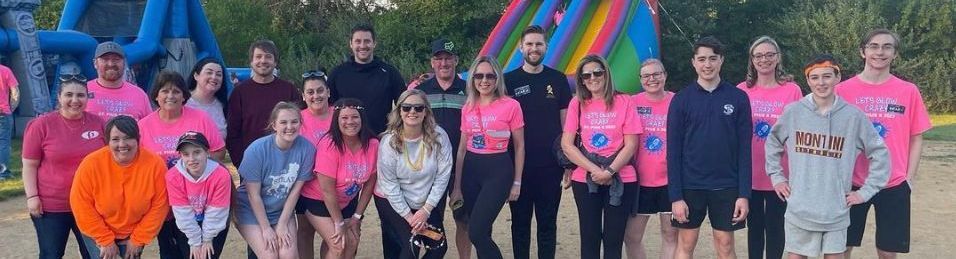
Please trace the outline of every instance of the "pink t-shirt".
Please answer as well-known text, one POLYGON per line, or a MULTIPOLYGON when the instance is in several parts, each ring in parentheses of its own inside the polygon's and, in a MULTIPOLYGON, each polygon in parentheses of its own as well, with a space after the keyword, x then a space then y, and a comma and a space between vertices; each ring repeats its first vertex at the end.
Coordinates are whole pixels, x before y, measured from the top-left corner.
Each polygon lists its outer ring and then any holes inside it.
MULTIPOLYGON (((758 85, 751 88, 746 87, 746 82, 742 82, 736 86, 748 94, 751 106, 753 126, 752 139, 752 186, 753 190, 770 191, 774 190, 772 182, 766 172, 766 158, 765 145, 771 129, 783 112, 785 106, 802 98, 802 93, 800 87, 791 81, 783 84, 778 87, 770 88, 758 85)), ((785 154, 781 161, 784 170, 784 174, 789 175, 786 156, 785 154)))
MULTIPOLYGON (((322 138, 317 145, 316 161, 314 169, 315 173, 334 178, 336 181, 336 187, 337 201, 340 208, 345 206, 360 193, 361 189, 365 183, 375 175, 376 171, 376 164, 379 142, 377 139, 371 139, 366 150, 354 153, 346 149, 344 153, 339 151, 330 138, 322 138)), ((301 192, 303 196, 312 199, 319 200, 323 200, 323 195, 317 178, 306 183, 301 192)))
POLYGON ((325 119, 323 119, 314 115, 307 109, 301 111, 302 121, 302 125, 299 133, 314 145, 317 145, 319 140, 328 133, 332 119, 332 113, 330 108, 325 119))
POLYGON ((85 113, 82 119, 72 120, 67 120, 57 112, 52 112, 40 116, 29 122, 24 133, 22 154, 23 158, 40 161, 37 174, 37 180, 38 192, 44 212, 70 212, 69 197, 74 175, 82 159, 88 154, 104 146, 103 135, 102 131, 105 124, 101 118, 91 113, 85 113))
POLYGON ((181 117, 173 123, 163 122, 159 115, 159 111, 151 113, 138 121, 141 136, 140 141, 140 145, 163 158, 168 168, 173 166, 179 157, 176 147, 177 142, 180 136, 188 131, 195 131, 203 134, 209 142, 211 152, 222 150, 225 146, 224 140, 220 135, 217 126, 205 112, 192 108, 184 106, 181 117))
POLYGON ((466 150, 473 153, 482 154, 493 154, 506 152, 511 138, 511 131, 519 129, 524 126, 524 120, 522 111, 519 103, 515 100, 509 97, 501 97, 487 105, 479 105, 465 104, 462 110, 461 117, 461 140, 466 142, 466 150))
MULTIPOLYGON (((583 112, 580 117, 582 143, 587 151, 604 156, 611 156, 624 146, 624 135, 635 135, 643 133, 641 120, 637 115, 636 109, 630 101, 630 97, 619 93, 614 98, 614 107, 608 111, 603 100, 593 99, 585 102, 583 106, 583 112)), ((566 122, 563 131, 565 133, 574 133, 578 130, 579 121, 578 114, 580 109, 578 98, 573 98, 568 107, 566 122)), ((636 169, 629 164, 619 170, 622 182, 628 183, 637 181, 636 169)), ((571 180, 579 182, 586 182, 586 171, 579 167, 572 172, 571 180)))
MULTIPOLYGON (((847 102, 861 109, 870 119, 875 129, 884 140, 889 151, 891 162, 891 173, 887 188, 896 186, 907 180, 908 176, 910 137, 922 134, 932 128, 928 114, 917 85, 892 76, 884 83, 876 85, 865 83, 856 76, 837 85, 836 93, 847 102)), ((858 158, 854 173, 853 185, 862 186, 869 171, 868 165, 862 154, 858 158)))
POLYGON ((120 115, 128 115, 138 120, 148 115, 152 110, 150 103, 146 94, 140 87, 124 81, 122 86, 116 89, 103 87, 95 80, 91 80, 87 82, 87 86, 89 93, 89 99, 86 110, 99 116, 107 121, 111 118, 120 115))
POLYGON ((10 102, 10 95, 11 89, 18 89, 18 82, 13 73, 7 66, 0 65, 0 114, 12 114, 10 102))
POLYGON ((658 100, 651 100, 645 92, 640 93, 632 97, 632 102, 639 118, 640 118, 643 134, 639 137, 640 141, 635 157, 637 162, 637 169, 640 186, 651 187, 659 187, 667 185, 668 181, 667 176, 666 145, 666 128, 667 116, 670 103, 674 95, 672 92, 665 91, 664 99, 658 100))

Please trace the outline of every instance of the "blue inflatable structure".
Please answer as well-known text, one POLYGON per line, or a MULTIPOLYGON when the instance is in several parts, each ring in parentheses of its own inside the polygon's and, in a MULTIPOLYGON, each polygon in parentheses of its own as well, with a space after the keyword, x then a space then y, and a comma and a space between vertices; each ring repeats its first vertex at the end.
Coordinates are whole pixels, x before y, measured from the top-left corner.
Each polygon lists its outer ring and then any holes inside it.
MULTIPOLYGON (((187 77, 196 61, 209 57, 215 58, 224 64, 216 39, 206 17, 200 0, 66 0, 61 19, 55 32, 37 30, 32 12, 39 6, 41 0, 0 0, 0 48, 0 52, 6 58, 5 62, 14 72, 21 90, 21 104, 17 112, 16 123, 19 136, 26 121, 37 115, 54 110, 60 75, 81 73, 88 78, 96 78, 96 72, 93 66, 93 53, 98 42, 115 41, 123 45, 127 60, 127 79, 148 90, 154 75, 160 70, 174 70, 187 77)), ((227 89, 233 88, 227 74, 224 79, 227 89)))

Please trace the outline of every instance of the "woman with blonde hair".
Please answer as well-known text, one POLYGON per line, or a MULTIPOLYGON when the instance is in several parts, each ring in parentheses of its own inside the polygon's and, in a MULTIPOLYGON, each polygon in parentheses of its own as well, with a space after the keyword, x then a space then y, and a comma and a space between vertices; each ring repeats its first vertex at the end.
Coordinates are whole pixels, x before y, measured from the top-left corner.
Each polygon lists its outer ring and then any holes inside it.
MULTIPOLYGON (((443 229, 443 223, 445 203, 444 195, 453 165, 451 144, 447 133, 437 125, 424 91, 412 89, 403 93, 398 99, 398 103, 389 115, 389 122, 381 140, 378 155, 378 176, 377 191, 385 198, 375 197, 375 204, 383 221, 388 221, 401 240, 409 240, 413 233, 417 233, 429 227, 443 229)), ((418 258, 419 249, 408 242, 403 242, 401 258, 418 258)), ((424 258, 443 258, 448 247, 441 246, 425 252, 424 258)))
POLYGON ((462 210, 466 218, 470 240, 475 247, 479 258, 502 258, 500 250, 492 238, 493 224, 505 202, 517 200, 520 193, 521 178, 525 155, 524 134, 524 118, 519 103, 507 95, 500 67, 492 57, 483 56, 476 59, 469 70, 469 77, 466 83, 467 100, 462 109, 461 139, 456 158, 454 190, 451 197, 453 207, 462 210), (514 155, 509 153, 509 142, 513 145, 514 155))

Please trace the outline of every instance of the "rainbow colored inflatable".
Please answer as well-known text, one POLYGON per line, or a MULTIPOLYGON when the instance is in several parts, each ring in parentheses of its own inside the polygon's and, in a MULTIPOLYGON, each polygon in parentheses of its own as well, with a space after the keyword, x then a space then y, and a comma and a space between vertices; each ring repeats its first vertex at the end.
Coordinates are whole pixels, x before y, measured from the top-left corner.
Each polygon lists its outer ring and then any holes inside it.
POLYGON ((645 59, 659 57, 659 25, 657 11, 657 0, 514 0, 509 5, 478 54, 497 57, 499 63, 505 65, 505 72, 519 67, 522 63, 522 56, 518 49, 521 31, 527 26, 538 25, 551 32, 547 53, 544 59, 544 64, 563 72, 573 78, 578 60, 588 54, 598 54, 608 59, 614 79, 614 84, 619 91, 630 93, 640 91, 639 65, 645 59), (556 23, 555 15, 562 16, 556 23))

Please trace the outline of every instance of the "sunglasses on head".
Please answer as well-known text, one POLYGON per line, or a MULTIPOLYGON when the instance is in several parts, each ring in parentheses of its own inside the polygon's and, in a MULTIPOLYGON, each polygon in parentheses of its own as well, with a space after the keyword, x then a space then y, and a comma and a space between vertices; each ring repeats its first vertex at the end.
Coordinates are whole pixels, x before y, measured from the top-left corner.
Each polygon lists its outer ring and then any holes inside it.
POLYGON ((476 73, 471 76, 476 80, 483 80, 487 78, 489 80, 495 80, 497 79, 497 75, 494 73, 476 73))
POLYGON ((592 76, 595 77, 603 77, 606 71, 603 69, 602 69, 598 68, 600 69, 596 69, 590 72, 581 73, 580 75, 581 79, 587 80, 592 78, 592 76))
POLYGON ((318 78, 327 79, 327 76, 325 72, 316 70, 310 70, 312 71, 307 71, 301 75, 302 78, 307 79, 314 78, 318 78))
POLYGON ((64 74, 60 75, 59 80, 62 82, 71 81, 86 82, 87 78, 83 75, 78 73, 79 74, 64 74))
POLYGON ((414 109, 414 111, 419 113, 424 112, 425 108, 426 108, 424 104, 401 104, 400 106, 402 111, 405 112, 409 112, 414 109))

